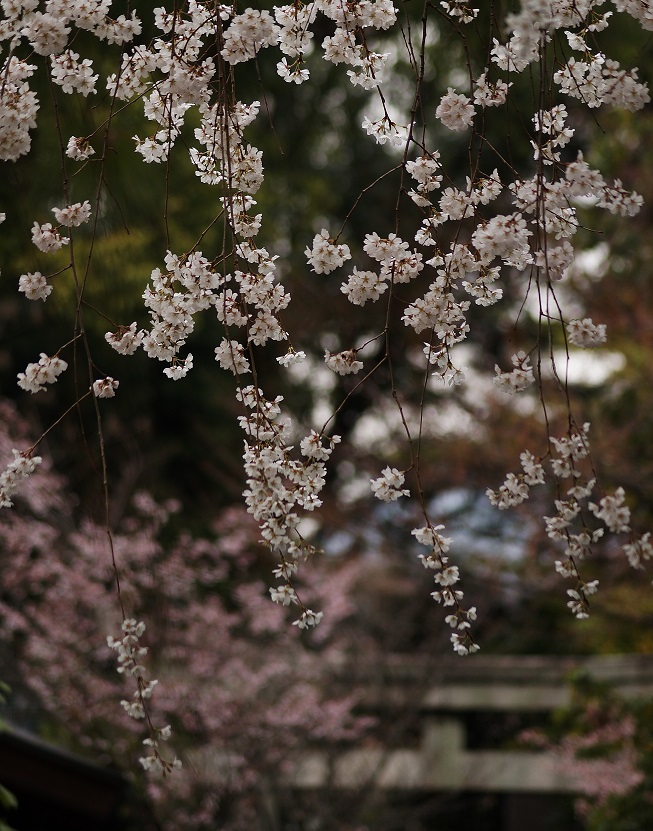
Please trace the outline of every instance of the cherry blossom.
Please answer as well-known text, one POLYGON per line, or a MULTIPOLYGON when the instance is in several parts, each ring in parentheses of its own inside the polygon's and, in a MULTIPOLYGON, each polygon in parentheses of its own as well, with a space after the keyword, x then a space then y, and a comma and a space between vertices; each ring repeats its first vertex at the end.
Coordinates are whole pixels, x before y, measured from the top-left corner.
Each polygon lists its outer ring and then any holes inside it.
POLYGON ((42 461, 41 457, 37 456, 27 456, 15 449, 11 450, 15 459, 0 473, 0 507, 11 507, 13 503, 10 498, 18 489, 21 482, 32 474, 36 468, 42 461))
POLYGON ((46 277, 39 272, 34 272, 21 275, 18 286, 19 291, 23 292, 28 299, 33 300, 41 299, 45 301, 52 291, 54 287, 49 284, 46 277))
POLYGON ((68 364, 57 356, 51 357, 44 353, 41 353, 38 363, 29 363, 26 368, 24 373, 18 373, 18 385, 23 389, 32 393, 36 393, 45 390, 47 385, 55 383, 61 373, 67 369, 68 364))
POLYGON ((347 260, 351 258, 349 247, 343 244, 337 244, 331 240, 326 229, 322 229, 320 234, 315 235, 312 248, 306 248, 305 253, 312 268, 317 274, 327 274, 339 267, 347 260))
POLYGON ((58 250, 69 243, 69 239, 61 236, 58 230, 54 228, 51 223, 40 224, 35 221, 32 227, 32 242, 39 250, 46 253, 50 253, 58 250))
POLYGON ((119 381, 109 376, 102 379, 95 380, 92 386, 93 395, 98 398, 113 398, 119 385, 119 381))
POLYGON ((498 364, 495 368, 496 375, 493 380, 497 387, 506 393, 511 394, 522 391, 532 385, 535 381, 535 379, 529 356, 522 351, 512 356, 512 361, 514 369, 509 372, 502 373, 498 364))
MULTIPOLYGON (((268 128, 276 101, 241 100, 252 61, 264 87, 268 69, 290 83, 288 94, 330 69, 363 102, 360 129, 374 140, 389 179, 396 180, 396 200, 385 207, 385 227, 368 227, 354 240, 350 222, 357 200, 347 217, 312 217, 297 245, 313 275, 328 275, 352 261, 338 287, 302 274, 352 304, 360 334, 353 338, 331 331, 314 333, 339 390, 372 381, 377 367, 386 364, 391 378, 386 395, 403 425, 409 454, 426 440, 422 417, 431 374, 452 397, 467 385, 481 361, 458 361, 459 350, 476 345, 476 320, 491 312, 501 324, 499 355, 510 355, 507 319, 531 314, 538 320, 507 371, 495 364, 494 385, 510 396, 537 385, 545 424, 570 404, 552 343, 592 349, 606 342, 606 329, 566 300, 565 289, 574 266, 584 208, 628 219, 641 209, 643 198, 618 179, 611 182, 582 155, 587 141, 578 113, 603 107, 639 111, 651 98, 635 67, 624 67, 596 45, 594 34, 608 32, 615 16, 595 2, 525 0, 507 12, 498 9, 479 65, 433 67, 429 50, 408 31, 391 0, 278 5, 262 10, 193 2, 147 12, 147 25, 136 10, 111 18, 108 0, 36 3, 3 1, 0 39, 7 41, 0 92, 0 160, 13 162, 30 152, 40 106, 35 83, 49 77, 55 104, 64 96, 87 98, 99 89, 111 104, 107 123, 86 136, 70 135, 80 125, 46 124, 61 146, 60 192, 51 209, 56 223, 32 221, 30 254, 37 264, 19 266, 18 289, 28 300, 47 300, 60 273, 74 274, 73 340, 81 339, 89 361, 81 388, 97 398, 112 399, 119 384, 92 351, 79 311, 90 307, 86 294, 102 229, 104 187, 115 130, 124 112, 140 113, 130 149, 147 166, 163 165, 168 183, 181 156, 215 213, 209 227, 170 242, 157 267, 149 266, 140 286, 141 312, 121 321, 99 309, 106 341, 120 357, 142 352, 162 364, 165 376, 181 383, 196 361, 189 349, 200 319, 213 334, 214 361, 231 375, 244 441, 244 499, 265 543, 278 557, 274 577, 285 582, 269 591, 275 604, 299 606, 296 628, 315 628, 323 615, 306 607, 290 581, 315 550, 300 534, 302 516, 318 509, 337 436, 328 436, 327 425, 304 425, 259 378, 259 354, 272 348, 278 364, 291 370, 314 344, 296 342, 283 313, 292 300, 282 281, 292 262, 260 246, 268 207, 273 204, 262 151, 250 143, 258 113, 260 133, 268 128), (533 109, 512 124, 505 148, 486 139, 486 124, 518 93, 533 109), (423 372, 421 400, 404 399, 395 365, 397 329, 414 340, 404 373, 423 372), (387 79, 403 59, 411 69, 411 99, 397 104, 387 79), (449 169, 447 143, 462 141, 471 161, 467 169, 449 169), (519 73, 540 77, 545 96, 520 93, 519 73), (84 235, 95 238, 84 263, 72 229, 88 224, 84 235), (90 37, 102 41, 103 67, 81 54, 90 37), (379 362, 367 361, 366 345, 382 344, 379 362), (62 263, 42 274, 42 254, 62 263), (95 193, 81 175, 82 171, 99 178, 95 193), (427 113, 423 101, 439 99, 438 108, 427 113), (547 377, 556 379, 558 391, 549 393, 547 377), (154 24, 156 37, 141 37, 154 24)), ((561 436, 542 435, 543 447, 520 453, 521 469, 487 492, 491 503, 502 510, 523 504, 536 486, 557 488, 544 528, 562 552, 555 570, 577 582, 567 592, 572 613, 584 617, 596 582, 581 577, 577 567, 604 533, 630 534, 630 509, 622 487, 607 496, 593 477, 587 423, 569 409, 561 436)), ((412 536, 429 551, 419 557, 438 585, 432 598, 447 608, 453 650, 462 655, 478 649, 469 631, 477 610, 463 608, 459 565, 449 561, 451 541, 430 515, 417 466, 414 471, 422 518, 412 536)), ((43 391, 67 368, 61 349, 52 357, 44 352, 18 376, 19 387, 32 393, 43 391)), ((463 0, 449 0, 436 7, 437 24, 459 37, 470 23, 484 36, 478 8, 463 0)), ((387 503, 410 495, 402 473, 381 451, 370 492, 387 503)), ((0 479, 0 505, 8 505, 18 482, 33 472, 39 457, 17 452, 0 479)), ((160 748, 170 732, 167 726, 147 736, 142 766, 150 771, 174 770, 176 762, 163 763, 160 748)), ((615 0, 612 6, 650 32, 653 18, 645 2, 615 0)), ((626 557, 635 567, 651 557, 647 534, 623 544, 626 557)), ((143 633, 141 624, 130 621, 122 639, 110 643, 121 661, 143 633)), ((129 715, 142 720, 154 681, 122 706, 129 715)), ((520 402, 535 404, 537 396, 525 394, 520 402)), ((433 23, 426 8, 423 32, 433 23)))
POLYGON ((410 490, 401 488, 405 480, 404 474, 395 468, 388 467, 383 470, 380 478, 370 480, 371 489, 375 497, 386 502, 393 502, 403 496, 410 496, 410 490))
POLYGON ((61 208, 53 208, 52 210, 58 223, 67 227, 75 227, 88 222, 91 214, 91 204, 86 200, 84 203, 77 203, 61 208))
POLYGON ((462 94, 456 92, 450 87, 447 93, 442 99, 436 110, 436 115, 448 129, 455 131, 462 131, 472 125, 475 113, 473 105, 468 97, 462 94))
POLYGON ((594 347, 598 346, 606 341, 606 328, 605 324, 594 324, 590 318, 585 318, 582 320, 572 320, 568 322, 566 327, 569 340, 573 345, 580 347, 594 347))

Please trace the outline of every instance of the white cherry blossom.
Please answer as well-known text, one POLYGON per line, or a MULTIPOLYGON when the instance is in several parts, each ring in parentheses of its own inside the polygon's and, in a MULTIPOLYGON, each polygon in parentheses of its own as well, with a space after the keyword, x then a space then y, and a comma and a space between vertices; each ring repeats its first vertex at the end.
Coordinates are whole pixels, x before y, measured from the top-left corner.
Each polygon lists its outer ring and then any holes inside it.
POLYGON ((442 99, 436 110, 436 117, 449 129, 455 131, 461 131, 466 129, 472 125, 475 113, 474 107, 469 98, 463 94, 457 93, 450 87, 442 99))
POLYGON ((19 291, 23 292, 28 299, 32 300, 36 300, 40 299, 44 301, 49 296, 53 289, 52 285, 48 283, 47 278, 39 272, 21 274, 18 285, 19 291))

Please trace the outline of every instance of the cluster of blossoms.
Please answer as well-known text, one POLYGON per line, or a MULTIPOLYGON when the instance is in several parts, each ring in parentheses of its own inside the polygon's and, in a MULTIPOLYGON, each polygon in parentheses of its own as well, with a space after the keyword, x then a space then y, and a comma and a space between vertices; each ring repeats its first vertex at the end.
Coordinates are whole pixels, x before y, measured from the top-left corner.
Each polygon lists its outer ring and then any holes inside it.
POLYGON ((183 764, 176 756, 171 762, 162 756, 159 747, 159 741, 166 741, 170 738, 171 730, 169 724, 159 730, 153 727, 149 718, 146 703, 151 697, 158 682, 155 678, 149 681, 145 679, 146 668, 142 662, 149 650, 140 644, 140 639, 145 631, 145 623, 129 618, 123 621, 121 638, 117 639, 112 636, 107 636, 107 645, 117 653, 118 673, 136 678, 137 688, 131 701, 122 699, 121 705, 127 714, 136 720, 147 719, 150 729, 151 735, 143 741, 148 753, 139 760, 145 770, 165 775, 173 770, 179 770, 183 764))
POLYGON ((318 274, 328 274, 342 265, 347 260, 351 258, 349 247, 344 244, 337 244, 331 240, 326 229, 322 229, 322 231, 314 237, 312 248, 306 248, 305 253, 311 266, 313 271, 318 274))
MULTIPOLYGON (((569 597, 568 606, 579 620, 589 616, 589 597, 597 592, 598 580, 584 581, 578 566, 591 552, 592 546, 604 537, 606 530, 613 534, 630 533, 630 510, 625 501, 625 491, 619 486, 613 495, 605 495, 596 503, 589 501, 596 488, 596 479, 585 475, 581 466, 590 456, 589 423, 585 423, 581 429, 571 429, 568 435, 549 439, 553 450, 550 461, 551 472, 560 487, 564 480, 572 480, 572 484, 564 491, 564 497, 554 500, 556 514, 544 517, 546 533, 555 544, 563 547, 563 558, 555 561, 555 569, 562 577, 574 579, 576 586, 566 591, 569 597), (602 522, 601 526, 591 527, 591 515, 602 522)), ((526 450, 520 457, 522 470, 519 474, 509 473, 497 492, 488 488, 487 494, 492 504, 503 510, 519 505, 530 497, 530 488, 545 483, 545 470, 540 460, 526 450)), ((640 568, 643 561, 653 557, 653 547, 649 544, 650 532, 638 539, 634 539, 623 545, 623 550, 632 568, 640 568)))
POLYGON ((357 354, 356 350, 352 349, 333 354, 326 350, 325 353, 325 363, 332 371, 340 375, 355 374, 362 370, 364 366, 363 362, 357 359, 357 354))
POLYGON ((35 72, 37 66, 21 61, 14 56, 4 63, 2 71, 3 85, 3 93, 0 97, 0 157, 1 161, 13 161, 28 153, 31 147, 31 137, 29 131, 36 127, 39 102, 36 93, 30 89, 27 79, 35 72))
POLYGON ((411 532, 418 542, 429 549, 429 554, 420 554, 419 558, 426 569, 434 571, 434 580, 439 588, 430 594, 436 602, 453 610, 446 616, 446 622, 454 631, 451 635, 451 641, 454 651, 458 654, 464 656, 478 651, 480 647, 473 639, 470 632, 471 624, 476 618, 476 607, 464 609, 461 604, 464 596, 462 590, 453 587, 457 585, 460 579, 460 574, 457 566, 449 564, 448 552, 453 540, 439 533, 445 528, 441 525, 435 526, 428 525, 423 527, 415 528, 411 532))
POLYGON ((289 424, 281 415, 281 396, 272 401, 264 399, 262 390, 249 386, 239 389, 237 396, 249 413, 238 420, 246 435, 244 459, 247 477, 247 488, 244 494, 249 511, 259 523, 263 540, 281 559, 274 573, 275 577, 283 579, 285 583, 270 591, 272 600, 282 605, 298 604, 302 613, 294 623, 300 628, 308 628, 318 624, 323 616, 303 606, 292 585, 292 578, 298 572, 299 564, 316 550, 304 540, 298 530, 300 518, 297 509, 311 512, 322 504, 319 495, 325 483, 326 464, 340 436, 325 437, 313 431, 300 442, 301 459, 294 458, 287 443, 289 424))
MULTIPOLYGON (((382 239, 376 232, 365 236, 363 249, 367 255, 378 263, 378 271, 359 271, 356 267, 345 284, 341 285, 341 290, 352 304, 361 306, 370 301, 377 301, 391 285, 410 282, 417 277, 424 267, 422 254, 411 250, 409 244, 393 233, 382 239)), ((428 183, 421 185, 427 187, 428 183)), ((421 175, 418 171, 417 176, 421 175)))
POLYGON ((25 42, 34 55, 49 58, 52 80, 66 93, 79 93, 86 96, 94 92, 98 76, 93 74, 92 62, 69 49, 68 45, 74 36, 74 28, 88 32, 109 43, 125 44, 141 33, 141 24, 134 12, 130 18, 123 15, 113 19, 108 16, 109 4, 106 0, 88 0, 72 3, 47 3, 47 11, 40 11, 35 1, 2 3, 4 18, 0 23, 0 39, 10 42, 10 56, 6 60, 2 69, 3 85, 0 97, 0 159, 12 161, 29 152, 31 144, 29 131, 35 127, 39 103, 37 96, 29 87, 28 80, 37 67, 17 59, 14 54, 25 42))
POLYGON ((82 203, 77 203, 60 208, 53 208, 52 210, 58 223, 67 227, 76 227, 88 222, 91 215, 91 203, 87 200, 82 203))
POLYGON ((18 386, 31 393, 36 393, 46 389, 46 385, 55 383, 58 377, 68 366, 66 362, 56 356, 51 357, 41 352, 38 363, 29 363, 26 368, 24 373, 18 373, 18 386))
MULTIPOLYGON (((552 292, 574 261, 572 239, 580 227, 578 206, 589 203, 622 217, 635 215, 643 200, 616 180, 610 184, 578 154, 568 159, 573 117, 558 95, 595 107, 607 105, 638 111, 650 98, 635 69, 625 70, 594 48, 591 34, 606 29, 610 20, 597 0, 523 0, 518 11, 505 16, 504 42, 494 39, 487 64, 461 89, 449 87, 430 116, 440 129, 470 137, 482 130, 487 109, 505 107, 514 74, 527 71, 540 60, 545 44, 560 36, 575 55, 563 60, 564 50, 555 50, 558 63, 550 73, 550 101, 540 101, 526 131, 531 153, 530 170, 503 181, 504 157, 492 172, 475 167, 466 178, 444 173, 439 153, 418 140, 417 122, 400 123, 388 112, 381 85, 391 53, 372 50, 374 41, 396 24, 397 12, 391 0, 322 0, 261 10, 189 0, 173 12, 156 8, 153 19, 158 35, 147 46, 134 42, 142 28, 138 15, 110 17, 108 0, 48 3, 42 12, 34 0, 3 0, 0 39, 10 42, 0 90, 0 160, 15 160, 29 151, 39 103, 28 82, 38 67, 18 59, 22 47, 31 60, 45 59, 53 83, 65 94, 94 95, 100 82, 91 61, 71 49, 81 31, 120 47, 120 66, 103 84, 112 102, 141 102, 150 134, 134 137, 136 150, 147 164, 171 164, 176 145, 184 143, 198 180, 218 190, 217 203, 227 245, 219 254, 206 256, 196 247, 180 255, 167 251, 163 268, 154 268, 142 296, 150 325, 118 323, 104 337, 121 356, 140 349, 163 364, 166 377, 180 381, 193 367, 193 354, 182 355, 201 312, 220 323, 214 354, 218 366, 235 376, 245 435, 246 502, 266 545, 281 556, 276 576, 285 581, 270 592, 275 603, 300 606, 299 629, 317 625, 322 615, 302 606, 291 583, 299 562, 313 551, 298 532, 299 513, 319 507, 328 458, 339 438, 312 431, 293 453, 291 425, 281 415, 280 398, 267 399, 257 385, 255 358, 257 348, 289 339, 279 317, 291 299, 278 280, 276 258, 256 242, 263 220, 254 198, 264 183, 263 153, 246 141, 246 131, 259 114, 260 103, 236 100, 236 67, 277 46, 281 52, 276 72, 287 82, 307 82, 318 14, 326 18, 329 33, 321 43, 323 60, 343 67, 349 83, 378 95, 383 114, 368 112, 360 126, 376 143, 401 149, 402 194, 420 214, 419 228, 409 240, 405 231, 367 233, 358 252, 323 228, 304 249, 308 265, 316 275, 328 275, 352 259, 356 263, 340 289, 354 307, 385 300, 389 315, 401 308, 401 322, 425 341, 425 368, 447 385, 461 384, 465 376, 452 360, 451 349, 469 337, 470 306, 491 307, 503 298, 502 281, 524 271, 541 292, 552 292)), ((594 484, 579 481, 578 464, 589 454, 586 429, 550 441, 553 477, 576 481, 547 526, 571 551, 558 570, 574 574, 577 551, 585 552, 600 531, 570 530, 594 484)), ((457 567, 448 564, 449 541, 429 520, 412 534, 431 550, 422 562, 436 573, 434 599, 455 610, 448 616, 454 649, 462 655, 477 649, 468 631, 476 611, 462 609, 457 567)), ((32 243, 43 254, 74 246, 59 228, 72 229, 89 221, 92 211, 89 200, 53 209, 57 224, 33 222, 32 243)), ((490 500, 501 509, 520 504, 544 477, 541 461, 525 451, 520 474, 510 474, 490 500)), ((42 391, 67 367, 62 359, 45 355, 18 375, 19 386, 30 392, 42 391)), ((536 381, 529 355, 518 351, 508 373, 496 366, 495 384, 507 393, 522 393, 536 381)), ((588 319, 566 321, 561 311, 558 319, 547 317, 547 325, 565 326, 570 344, 594 348, 605 341, 605 327, 588 319)), ((629 520, 622 492, 586 506, 612 532, 626 532, 629 520)), ((371 485, 376 497, 390 502, 406 494, 402 472, 388 466, 371 485)), ((325 364, 340 376, 361 372, 360 348, 324 353, 325 364)), ((31 300, 46 300, 53 287, 41 271, 21 275, 18 288, 31 300)), ((450 0, 439 7, 458 27, 476 22, 479 10, 460 0, 450 0)), ((64 138, 67 160, 85 165, 96 153, 88 136, 64 138)), ((615 6, 651 30, 653 24, 647 4, 620 0, 615 6)), ((110 376, 88 382, 97 398, 113 397, 119 381, 110 376)), ((594 584, 581 582, 570 602, 583 615, 594 584)), ((648 558, 644 538, 627 550, 632 562, 648 558)), ((278 363, 288 367, 302 355, 291 347, 278 363)), ((154 760, 163 734, 149 738, 154 760)), ((5 492, 17 477, 18 467, 5 481, 5 492)), ((138 625, 124 636, 138 639, 138 625)))
POLYGON ((13 449, 13 460, 0 475, 0 507, 11 507, 13 503, 11 499, 12 495, 17 491, 21 482, 32 474, 36 468, 42 461, 41 456, 28 456, 21 453, 17 450, 13 449))
MULTIPOLYGON (((131 355, 141 346, 149 356, 167 363, 164 373, 175 381, 183 378, 193 367, 192 353, 180 360, 179 353, 194 330, 196 313, 212 309, 227 333, 234 328, 245 329, 247 342, 261 347, 269 340, 280 341, 288 337, 278 320, 278 313, 287 306, 290 297, 274 279, 274 260, 265 249, 258 249, 245 243, 237 248, 248 271, 237 270, 234 274, 221 273, 198 251, 181 257, 168 252, 165 259, 166 272, 154 268, 142 298, 150 312, 151 326, 149 330, 139 330, 136 322, 105 335, 107 342, 121 354, 131 355)), ((225 336, 215 351, 215 358, 219 365, 237 375, 249 373, 251 366, 245 354, 245 346, 236 339, 225 336)))
POLYGON ((23 292, 28 299, 32 300, 36 300, 40 299, 45 301, 52 291, 53 287, 48 282, 46 277, 40 272, 33 272, 24 274, 20 276, 18 285, 19 291, 23 292))
POLYGON ((497 387, 506 393, 513 394, 521 391, 525 389, 535 382, 535 379, 529 356, 522 351, 512 356, 512 361, 514 368, 510 372, 502 373, 499 366, 495 366, 495 370, 496 374, 493 380, 497 387))
POLYGON ((606 328, 605 324, 594 324, 590 318, 585 318, 581 320, 573 320, 568 322, 566 328, 569 342, 578 347, 585 348, 597 347, 606 341, 606 328))
POLYGON ((86 59, 79 61, 79 55, 70 49, 61 54, 51 56, 52 74, 52 80, 62 88, 63 92, 69 94, 77 92, 86 97, 91 93, 95 92, 95 85, 99 76, 92 71, 92 60, 86 59))
MULTIPOLYGON (((59 226, 55 227, 50 223, 42 223, 34 222, 32 229, 32 242, 41 253, 52 253, 58 251, 65 245, 70 244, 70 238, 61 236, 60 227, 72 228, 80 226, 89 221, 92 209, 90 202, 87 200, 82 203, 77 203, 66 205, 62 208, 54 207, 52 211, 59 226)), ((18 288, 29 300, 46 300, 53 290, 53 286, 48 282, 48 278, 39 271, 20 275, 18 288)))
POLYGON ((103 379, 96 380, 92 385, 92 391, 96 398, 113 398, 119 385, 119 381, 109 376, 108 376, 103 379))
POLYGON ((451 0, 451 3, 446 0, 441 0, 440 5, 444 11, 454 19, 456 19, 461 23, 471 23, 478 15, 480 9, 471 7, 465 0, 451 0))
POLYGON ((526 450, 519 455, 522 466, 522 472, 518 474, 509 473, 498 491, 487 489, 487 495, 492 505, 502 510, 517 506, 529 497, 529 488, 533 486, 544 482, 544 470, 539 460, 535 458, 531 452, 526 450))
POLYGON ((65 245, 69 243, 69 238, 62 237, 58 229, 53 227, 51 223, 47 223, 41 224, 35 221, 32 227, 32 241, 39 251, 46 253, 57 251, 65 245))
POLYGON ((450 87, 438 106, 435 113, 436 117, 442 122, 444 126, 453 131, 460 131, 465 130, 472 125, 475 115, 475 111, 470 99, 463 94, 457 93, 450 87))
POLYGON ((403 496, 410 496, 410 490, 402 488, 405 480, 404 474, 396 468, 387 467, 382 472, 382 476, 376 479, 370 480, 372 492, 377 499, 387 502, 393 502, 403 496))

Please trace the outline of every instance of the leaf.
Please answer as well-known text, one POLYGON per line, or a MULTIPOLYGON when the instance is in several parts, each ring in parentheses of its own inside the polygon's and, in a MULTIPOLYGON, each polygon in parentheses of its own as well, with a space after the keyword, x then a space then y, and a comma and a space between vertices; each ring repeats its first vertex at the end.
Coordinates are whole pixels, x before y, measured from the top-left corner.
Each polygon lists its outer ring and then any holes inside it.
MULTIPOLYGON (((0 805, 6 809, 14 809, 18 807, 18 801, 14 794, 2 785, 0 783, 0 805)), ((1 825, 0 826, 0 831, 4 831, 1 825)))

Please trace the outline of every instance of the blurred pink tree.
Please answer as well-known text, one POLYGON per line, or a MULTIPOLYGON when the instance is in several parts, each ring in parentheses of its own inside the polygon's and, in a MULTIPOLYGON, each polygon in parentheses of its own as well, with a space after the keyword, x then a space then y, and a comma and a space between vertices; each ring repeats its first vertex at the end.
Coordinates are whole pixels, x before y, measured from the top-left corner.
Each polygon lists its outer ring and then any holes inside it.
MULTIPOLYGON (((319 638, 308 644, 299 639, 280 608, 270 602, 263 576, 269 564, 261 563, 255 524, 242 508, 225 509, 216 519, 211 537, 196 537, 178 525, 178 503, 158 504, 144 491, 135 495, 131 510, 114 529, 113 548, 120 575, 122 600, 134 616, 147 618, 149 626, 142 640, 147 646, 146 670, 149 678, 160 673, 166 680, 160 691, 155 687, 157 721, 171 725, 176 735, 176 750, 184 755, 185 769, 165 782, 155 779, 141 782, 160 828, 169 829, 250 828, 264 806, 262 782, 274 783, 279 803, 283 801, 284 779, 296 751, 315 741, 336 744, 361 739, 370 719, 353 714, 357 691, 340 688, 334 677, 342 663, 344 642, 338 631, 351 613, 347 593, 359 575, 353 564, 338 570, 318 568, 314 576, 321 590, 331 589, 334 602, 319 638)), ((142 738, 142 724, 118 706, 131 706, 132 691, 117 672, 105 635, 121 626, 115 597, 113 564, 106 554, 106 529, 89 519, 74 523, 75 502, 64 481, 44 460, 40 476, 29 478, 0 528, 0 547, 3 552, 3 589, 0 595, 0 651, 9 659, 11 680, 37 698, 39 710, 30 714, 35 723, 59 740, 142 780, 133 766, 142 738)), ((11 404, 0 400, 0 456, 6 456, 16 444, 28 440, 28 429, 11 404)))

